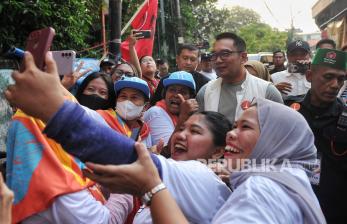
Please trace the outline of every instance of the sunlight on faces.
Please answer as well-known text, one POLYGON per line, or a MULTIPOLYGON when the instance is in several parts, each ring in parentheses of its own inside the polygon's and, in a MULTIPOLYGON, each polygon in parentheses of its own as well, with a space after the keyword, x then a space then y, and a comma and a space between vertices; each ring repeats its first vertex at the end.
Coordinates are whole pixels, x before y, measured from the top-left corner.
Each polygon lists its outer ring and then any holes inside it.
POLYGON ((252 106, 244 111, 240 118, 235 122, 233 130, 229 131, 226 138, 226 144, 224 156, 226 160, 227 158, 232 164, 232 168, 236 168, 239 159, 247 159, 250 155, 255 146, 260 135, 260 130, 256 106, 252 106))
POLYGON ((178 94, 181 94, 184 98, 186 100, 190 98, 190 89, 187 87, 183 85, 171 85, 167 87, 165 95, 165 101, 167 108, 171 114, 179 114, 180 110, 180 104, 182 103, 179 97, 178 98, 178 94))
POLYGON ((85 89, 84 88, 83 94, 88 95, 93 95, 93 94, 97 95, 102 98, 107 100, 108 98, 108 91, 107 86, 105 82, 102 78, 96 78, 89 82, 85 89))
POLYGON ((184 160, 209 159, 220 147, 215 146, 213 142, 213 135, 209 128, 206 120, 205 115, 199 114, 195 114, 190 117, 180 128, 178 132, 174 133, 171 140, 171 153, 172 159, 177 160, 184 160))
POLYGON ((194 51, 187 49, 183 49, 180 54, 176 57, 176 61, 178 69, 179 70, 188 71, 186 72, 191 72, 195 71, 198 65, 199 61, 199 54, 198 50, 192 50, 194 51))
POLYGON ((144 94, 140 91, 136 89, 130 88, 124 88, 122 89, 121 89, 117 97, 117 102, 122 102, 128 100, 135 104, 137 106, 142 106, 146 103, 144 94))

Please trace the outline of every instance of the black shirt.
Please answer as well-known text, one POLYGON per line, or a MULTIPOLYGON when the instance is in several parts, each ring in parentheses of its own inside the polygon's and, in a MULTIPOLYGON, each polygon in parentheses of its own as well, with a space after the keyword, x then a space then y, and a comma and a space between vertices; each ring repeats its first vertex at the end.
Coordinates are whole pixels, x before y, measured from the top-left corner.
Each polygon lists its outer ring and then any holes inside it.
POLYGON ((328 223, 345 223, 347 219, 347 128, 338 125, 338 121, 343 111, 347 109, 345 104, 338 98, 328 106, 323 108, 313 106, 310 101, 310 90, 301 103, 301 107, 299 111, 305 118, 312 130, 315 137, 315 145, 318 151, 318 155, 321 160, 321 169, 319 186, 313 188, 316 194, 328 223))

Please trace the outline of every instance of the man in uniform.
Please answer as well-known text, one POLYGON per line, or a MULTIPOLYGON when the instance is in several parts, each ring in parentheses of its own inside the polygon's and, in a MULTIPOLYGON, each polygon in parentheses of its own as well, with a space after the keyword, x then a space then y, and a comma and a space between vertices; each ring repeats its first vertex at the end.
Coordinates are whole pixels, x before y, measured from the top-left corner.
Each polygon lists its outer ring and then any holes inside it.
POLYGON ((321 167, 320 179, 318 185, 313 187, 321 205, 321 207, 328 223, 346 223, 347 211, 347 113, 347 107, 337 96, 346 78, 347 56, 347 52, 330 49, 318 49, 318 50, 312 62, 311 68, 306 73, 306 78, 311 84, 311 88, 306 95, 302 102, 292 104, 292 107, 298 109, 301 114, 305 117, 311 128, 315 137, 315 144, 318 150, 318 157, 321 161, 321 167))

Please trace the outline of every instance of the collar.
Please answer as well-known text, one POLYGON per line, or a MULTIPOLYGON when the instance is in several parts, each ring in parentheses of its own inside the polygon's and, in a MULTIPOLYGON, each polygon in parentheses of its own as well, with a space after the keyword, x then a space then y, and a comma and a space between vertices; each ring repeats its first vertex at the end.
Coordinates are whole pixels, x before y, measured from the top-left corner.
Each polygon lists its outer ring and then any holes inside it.
POLYGON ((336 98, 334 102, 333 102, 329 105, 325 107, 317 107, 312 105, 311 102, 311 96, 310 89, 304 98, 301 104, 310 111, 317 115, 318 115, 321 117, 335 116, 339 116, 340 113, 343 106, 343 104, 340 99, 336 98))

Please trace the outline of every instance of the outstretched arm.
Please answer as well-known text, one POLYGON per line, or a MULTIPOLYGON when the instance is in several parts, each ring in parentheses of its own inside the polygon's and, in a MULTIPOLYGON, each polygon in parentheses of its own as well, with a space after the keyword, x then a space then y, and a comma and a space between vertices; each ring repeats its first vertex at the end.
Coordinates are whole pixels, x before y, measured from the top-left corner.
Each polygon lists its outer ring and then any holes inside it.
MULTIPOLYGON (((90 170, 84 170, 84 174, 91 179, 109 188, 113 192, 124 193, 128 193, 139 196, 143 196, 147 192, 162 183, 157 170, 151 159, 150 154, 143 144, 137 142, 135 145, 138 156, 137 162, 127 165, 121 165, 117 166, 111 165, 103 165, 87 163, 87 165, 90 170)), ((154 194, 151 201, 150 207, 153 223, 188 223, 185 217, 175 201, 167 189, 166 188, 154 194)))
MULTIPOLYGON (((33 57, 29 52, 25 52, 24 64, 26 69, 21 73, 17 71, 12 74, 16 84, 9 87, 5 93, 7 99, 15 106, 21 109, 27 114, 40 119, 47 123, 45 131, 48 137, 52 138, 62 145, 65 150, 83 161, 90 161, 103 164, 118 164, 131 163, 137 159, 137 155, 134 148, 134 141, 113 130, 106 124, 92 114, 93 112, 75 103, 65 100, 64 92, 58 76, 56 65, 50 52, 46 54, 46 62, 47 68, 46 72, 40 70, 36 67, 33 57)), ((151 155, 156 165, 160 170, 160 163, 156 155, 151 155)))

